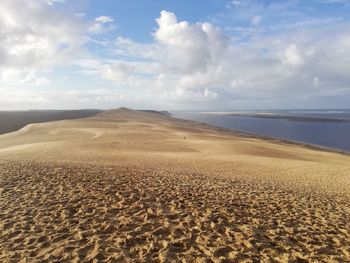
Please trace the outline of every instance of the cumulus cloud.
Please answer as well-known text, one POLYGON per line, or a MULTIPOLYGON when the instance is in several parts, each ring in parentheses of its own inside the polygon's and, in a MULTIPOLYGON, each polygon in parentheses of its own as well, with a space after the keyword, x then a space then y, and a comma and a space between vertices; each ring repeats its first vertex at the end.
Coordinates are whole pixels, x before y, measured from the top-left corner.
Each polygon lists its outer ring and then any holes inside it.
POLYGON ((185 21, 178 22, 174 13, 162 11, 160 17, 156 21, 159 27, 154 34, 155 39, 163 48, 163 67, 171 71, 177 71, 180 73, 184 73, 200 71, 205 72, 210 65, 218 62, 221 58, 227 49, 228 39, 220 30, 209 23, 202 23, 192 24, 192 25, 185 21))
POLYGON ((29 78, 36 82, 42 82, 42 78, 30 77, 26 76, 31 72, 36 72, 35 75, 42 69, 46 70, 53 65, 62 63, 74 53, 84 40, 81 34, 82 30, 82 24, 73 18, 65 15, 53 9, 53 4, 64 1, 52 0, 48 1, 40 0, 2 0, 0 6, 0 75, 2 84, 21 83, 27 83, 29 78))
POLYGON ((189 105, 194 102, 201 107, 201 105, 225 107, 240 104, 262 103, 276 100, 282 101, 291 96, 297 100, 307 94, 321 94, 327 86, 337 90, 344 89, 349 80, 350 39, 344 28, 340 27, 335 31, 333 26, 328 27, 326 34, 313 28, 309 30, 297 31, 290 30, 276 35, 259 36, 246 42, 232 38, 222 30, 209 23, 196 23, 192 24, 186 21, 179 21, 174 13, 162 11, 156 22, 158 26, 153 33, 154 41, 150 43, 138 43, 130 39, 119 37, 111 44, 114 55, 124 59, 120 60, 104 60, 92 67, 83 63, 80 65, 86 73, 113 81, 118 86, 122 86, 139 93, 150 94, 164 103, 173 103, 177 105, 189 105), (318 76, 322 76, 321 82, 318 76))
POLYGON ((12 98, 13 104, 24 102, 28 98, 28 105, 44 107, 51 106, 57 96, 62 98, 60 106, 80 106, 113 107, 113 102, 132 106, 132 102, 149 108, 160 102, 164 107, 175 108, 205 108, 268 107, 272 105, 279 107, 297 106, 308 98, 327 96, 339 96, 349 94, 350 72, 350 44, 349 23, 341 20, 308 20, 278 25, 269 24, 270 13, 286 15, 286 11, 292 4, 290 0, 287 4, 273 4, 266 6, 247 6, 248 1, 230 1, 227 8, 246 22, 246 26, 220 28, 216 22, 191 23, 187 21, 179 21, 174 13, 163 10, 155 21, 156 27, 152 33, 152 39, 145 44, 119 35, 112 39, 110 30, 115 29, 114 18, 102 15, 88 22, 85 16, 63 12, 55 7, 67 5, 68 1, 58 0, 2 0, 0 7, 0 107, 8 107, 12 98), (69 64, 69 77, 66 72, 54 80, 49 77, 57 66, 65 66, 69 64), (73 87, 76 82, 79 86, 85 83, 84 88, 73 87), (54 86, 54 90, 46 91, 47 86, 54 86), (93 43, 97 49, 84 43, 93 43), (61 87, 57 83, 57 79, 61 80, 61 87))
POLYGON ((303 64, 304 62, 303 56, 297 48, 295 44, 292 44, 288 46, 283 53, 281 59, 282 64, 289 66, 298 66, 303 64))
POLYGON ((130 39, 119 37, 113 42, 114 54, 120 57, 127 58, 123 60, 105 60, 100 63, 95 61, 91 66, 91 61, 87 63, 83 60, 77 63, 83 68, 82 73, 90 74, 110 80, 115 80, 117 84, 122 85, 127 84, 129 88, 142 88, 144 92, 162 94, 163 100, 174 101, 205 101, 216 99, 218 95, 211 86, 211 84, 215 85, 220 75, 221 68, 223 67, 225 58, 229 52, 229 38, 219 29, 208 23, 199 23, 191 24, 185 21, 178 21, 175 14, 167 11, 162 11, 159 18, 156 20, 158 27, 153 34, 154 39, 154 43, 150 44, 144 44, 135 42, 130 39))

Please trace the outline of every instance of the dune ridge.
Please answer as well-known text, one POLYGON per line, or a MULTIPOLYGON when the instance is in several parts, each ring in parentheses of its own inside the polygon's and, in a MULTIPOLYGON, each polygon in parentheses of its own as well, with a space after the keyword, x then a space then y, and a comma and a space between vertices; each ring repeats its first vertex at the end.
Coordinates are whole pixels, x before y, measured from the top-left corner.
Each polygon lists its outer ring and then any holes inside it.
POLYGON ((110 110, 85 119, 69 120, 30 125, 16 132, 0 135, 0 261, 9 262, 27 261, 32 262, 258 262, 350 262, 350 157, 341 154, 243 136, 195 122, 180 120, 156 113, 135 111, 123 108, 116 110, 110 110))

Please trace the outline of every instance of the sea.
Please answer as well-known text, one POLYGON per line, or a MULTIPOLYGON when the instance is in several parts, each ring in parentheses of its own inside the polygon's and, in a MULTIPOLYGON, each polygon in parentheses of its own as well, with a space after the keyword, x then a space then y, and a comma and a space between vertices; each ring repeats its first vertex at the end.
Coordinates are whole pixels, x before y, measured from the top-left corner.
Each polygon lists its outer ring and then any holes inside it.
POLYGON ((256 111, 257 110, 248 111, 171 111, 173 117, 201 122, 219 127, 226 128, 238 131, 271 137, 300 143, 329 148, 345 152, 350 153, 350 109, 345 110, 272 110, 256 111))

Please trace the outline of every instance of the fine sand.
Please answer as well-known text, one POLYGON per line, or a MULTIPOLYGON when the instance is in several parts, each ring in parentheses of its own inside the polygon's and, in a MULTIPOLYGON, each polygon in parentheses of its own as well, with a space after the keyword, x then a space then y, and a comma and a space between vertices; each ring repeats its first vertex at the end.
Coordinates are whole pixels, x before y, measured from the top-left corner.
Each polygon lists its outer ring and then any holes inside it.
POLYGON ((179 120, 157 113, 120 109, 104 112, 89 118, 28 125, 18 131, 0 136, 0 262, 94 262, 350 262, 350 156, 342 154, 317 150, 297 145, 248 137, 190 121, 179 120))

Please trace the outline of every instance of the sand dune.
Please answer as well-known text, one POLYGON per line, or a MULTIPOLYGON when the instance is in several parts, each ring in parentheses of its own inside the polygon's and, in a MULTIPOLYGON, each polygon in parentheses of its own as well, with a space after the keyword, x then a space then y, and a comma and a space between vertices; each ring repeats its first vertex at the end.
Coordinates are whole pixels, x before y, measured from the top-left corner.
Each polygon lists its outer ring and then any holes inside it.
POLYGON ((105 112, 89 118, 30 125, 16 132, 0 135, 0 261, 77 262, 182 262, 318 262, 350 262, 350 156, 312 149, 298 145, 247 137, 203 124, 175 119, 156 113, 120 109, 105 112))

